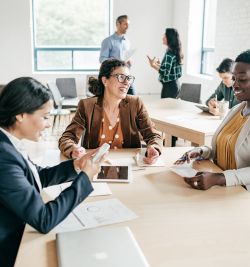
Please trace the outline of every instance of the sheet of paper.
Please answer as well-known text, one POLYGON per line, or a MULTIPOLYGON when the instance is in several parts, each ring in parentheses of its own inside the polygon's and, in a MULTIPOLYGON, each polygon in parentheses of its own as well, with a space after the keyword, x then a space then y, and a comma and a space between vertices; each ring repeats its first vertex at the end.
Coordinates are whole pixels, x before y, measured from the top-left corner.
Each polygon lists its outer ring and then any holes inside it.
POLYGON ((142 167, 161 167, 165 166, 165 164, 161 156, 159 157, 158 157, 157 161, 153 164, 150 165, 145 163, 143 160, 144 156, 145 158, 146 149, 141 149, 141 150, 135 157, 135 161, 136 159, 137 166, 142 167))
POLYGON ((61 162, 61 155, 60 150, 56 149, 47 149, 45 153, 40 164, 41 167, 45 167, 49 166, 49 167, 57 165, 61 162))
POLYGON ((180 176, 183 177, 194 177, 196 175, 197 171, 195 169, 194 170, 190 164, 184 164, 182 165, 175 165, 170 168, 170 170, 174 172, 180 176))
POLYGON ((128 49, 130 50, 126 50, 124 53, 123 59, 125 62, 129 60, 134 54, 136 50, 137 49, 128 49))
POLYGON ((84 203, 76 207, 70 216, 69 216, 56 227, 55 230, 57 232, 69 231, 73 231, 81 229, 86 229, 105 225, 112 224, 134 219, 138 217, 136 214, 129 209, 117 199, 110 199, 94 202, 90 202, 84 203))
MULTIPOLYGON (((97 183, 92 183, 94 190, 89 196, 89 197, 98 196, 108 195, 112 194, 112 193, 107 183, 103 182, 99 182, 97 183)), ((70 186, 72 182, 66 182, 68 183, 63 183, 59 185, 56 185, 48 187, 43 189, 50 197, 54 199, 59 196, 60 193, 65 189, 70 186)))
POLYGON ((119 158, 115 159, 111 158, 113 159, 108 158, 107 161, 105 161, 102 165, 106 166, 104 165, 119 166, 127 166, 131 165, 131 166, 135 165, 135 161, 134 158, 130 157, 132 158, 119 158))

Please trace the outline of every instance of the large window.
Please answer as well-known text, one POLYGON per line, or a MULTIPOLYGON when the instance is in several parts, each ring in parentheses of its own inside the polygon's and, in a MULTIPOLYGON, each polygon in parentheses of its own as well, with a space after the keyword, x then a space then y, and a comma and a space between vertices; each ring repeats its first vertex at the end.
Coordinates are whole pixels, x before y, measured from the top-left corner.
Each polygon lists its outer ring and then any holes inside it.
POLYGON ((110 34, 111 22, 111 0, 32 0, 33 22, 34 63, 35 71, 93 71, 99 69, 99 53, 102 40, 110 34))
POLYGON ((203 30, 202 41, 201 62, 201 73, 203 74, 212 75, 214 71, 214 60, 215 44, 216 22, 216 14, 217 0, 204 0, 204 4, 203 9, 204 7, 203 18, 203 30))

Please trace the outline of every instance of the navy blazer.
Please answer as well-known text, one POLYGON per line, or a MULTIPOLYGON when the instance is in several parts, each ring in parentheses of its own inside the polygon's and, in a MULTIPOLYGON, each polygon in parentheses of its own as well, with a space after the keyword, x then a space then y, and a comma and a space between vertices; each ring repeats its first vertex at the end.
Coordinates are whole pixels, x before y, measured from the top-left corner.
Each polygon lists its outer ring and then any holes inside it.
POLYGON ((32 172, 28 165, 27 161, 23 157, 16 149, 4 133, 0 130, 0 266, 6 267, 13 266, 15 261, 16 255, 26 222, 42 233, 47 233, 59 223, 80 203, 94 190, 87 176, 83 171, 79 175, 75 172, 72 160, 65 161, 56 166, 49 168, 42 168, 36 166, 41 180, 42 187, 45 187, 73 180, 72 185, 63 191, 56 199, 45 204, 40 195, 39 190, 32 172))

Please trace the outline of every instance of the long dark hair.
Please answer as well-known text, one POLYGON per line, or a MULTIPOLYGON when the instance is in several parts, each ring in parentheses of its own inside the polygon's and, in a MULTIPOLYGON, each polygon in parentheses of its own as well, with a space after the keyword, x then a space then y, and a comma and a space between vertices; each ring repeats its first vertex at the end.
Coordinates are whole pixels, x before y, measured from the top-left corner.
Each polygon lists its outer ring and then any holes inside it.
POLYGON ((22 77, 14 80, 8 83, 3 89, 0 95, 0 126, 8 128, 15 124, 16 120, 16 115, 24 113, 28 113, 31 114, 42 107, 43 103, 44 104, 51 99, 52 99, 52 95, 49 89, 36 80, 32 78, 28 77, 22 77))
POLYGON ((168 47, 176 57, 178 63, 181 64, 182 64, 183 56, 182 50, 181 43, 179 36, 179 34, 177 30, 173 28, 166 28, 165 34, 167 39, 167 43, 168 47))
POLYGON ((105 60, 101 65, 99 72, 98 79, 97 79, 94 77, 90 77, 88 82, 89 84, 89 91, 96 96, 102 96, 104 93, 105 88, 102 81, 102 77, 110 78, 111 73, 112 75, 113 70, 117 68, 118 67, 125 67, 127 66, 125 62, 117 59, 107 59, 109 60, 105 60))

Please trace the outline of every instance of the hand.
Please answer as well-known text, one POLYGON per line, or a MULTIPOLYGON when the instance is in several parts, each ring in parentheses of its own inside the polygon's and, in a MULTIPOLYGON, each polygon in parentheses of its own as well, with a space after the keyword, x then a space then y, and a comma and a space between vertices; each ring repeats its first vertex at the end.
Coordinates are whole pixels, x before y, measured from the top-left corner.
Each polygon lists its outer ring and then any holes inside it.
POLYGON ((71 156, 73 159, 78 158, 84 155, 86 152, 85 148, 82 147, 77 145, 74 145, 73 148, 71 156))
POLYGON ((81 157, 74 160, 73 164, 76 171, 84 171, 88 176, 91 182, 95 174, 97 174, 100 170, 100 165, 101 161, 99 161, 95 163, 92 162, 93 155, 99 150, 97 149, 95 149, 91 151, 86 153, 81 157))
POLYGON ((212 99, 208 102, 208 104, 209 112, 214 115, 216 116, 220 115, 219 110, 219 106, 218 101, 214 98, 212 99))
POLYGON ((180 158, 173 164, 178 165, 185 163, 185 162, 190 163, 191 160, 194 159, 198 161, 205 159, 202 157, 203 151, 201 148, 197 147, 195 148, 194 148, 190 150, 183 154, 181 158, 180 158))
POLYGON ((147 156, 143 158, 143 160, 145 163, 150 165, 155 163, 159 156, 159 154, 158 150, 157 150, 152 146, 151 145, 147 147, 146 156, 147 154, 147 156))
POLYGON ((132 60, 130 59, 125 63, 127 64, 129 68, 132 66, 132 60))
POLYGON ((203 172, 198 172, 196 175, 196 176, 190 178, 184 177, 184 181, 192 187, 192 188, 200 190, 206 190, 215 185, 219 185, 222 186, 226 185, 226 182, 225 177, 223 173, 219 173, 203 172))
POLYGON ((160 63, 160 60, 155 57, 154 58, 150 58, 147 54, 147 57, 149 61, 150 66, 154 68, 157 67, 159 67, 160 63))

